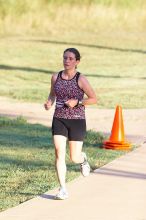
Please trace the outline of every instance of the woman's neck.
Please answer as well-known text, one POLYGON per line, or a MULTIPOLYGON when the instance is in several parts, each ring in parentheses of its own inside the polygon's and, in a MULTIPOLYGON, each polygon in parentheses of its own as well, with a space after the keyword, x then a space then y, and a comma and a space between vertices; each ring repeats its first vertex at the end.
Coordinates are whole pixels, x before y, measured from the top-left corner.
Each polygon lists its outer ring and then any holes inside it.
POLYGON ((63 71, 63 75, 66 79, 70 79, 74 77, 77 71, 76 70, 76 69, 72 70, 65 70, 63 71))

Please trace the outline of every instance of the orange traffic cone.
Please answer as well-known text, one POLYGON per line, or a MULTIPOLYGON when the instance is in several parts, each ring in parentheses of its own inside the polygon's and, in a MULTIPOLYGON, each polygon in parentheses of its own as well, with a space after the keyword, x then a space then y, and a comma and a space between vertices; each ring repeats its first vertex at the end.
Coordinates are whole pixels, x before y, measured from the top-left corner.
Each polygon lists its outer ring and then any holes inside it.
POLYGON ((124 130, 124 126, 123 121, 122 110, 121 106, 117 106, 116 109, 116 111, 113 124, 110 138, 108 139, 110 140, 105 141, 103 147, 107 149, 124 150, 126 150, 130 148, 131 144, 129 142, 125 142, 124 137, 125 139, 124 130))

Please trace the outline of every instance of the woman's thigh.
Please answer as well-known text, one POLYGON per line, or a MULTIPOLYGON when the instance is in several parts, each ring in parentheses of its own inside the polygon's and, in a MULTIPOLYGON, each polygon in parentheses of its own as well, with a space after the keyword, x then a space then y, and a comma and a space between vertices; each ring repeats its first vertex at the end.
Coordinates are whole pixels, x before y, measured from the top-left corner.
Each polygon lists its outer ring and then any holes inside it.
POLYGON ((59 135, 54 135, 53 138, 55 149, 56 157, 59 158, 57 157, 61 157, 65 158, 66 148, 66 144, 67 138, 65 136, 59 135))

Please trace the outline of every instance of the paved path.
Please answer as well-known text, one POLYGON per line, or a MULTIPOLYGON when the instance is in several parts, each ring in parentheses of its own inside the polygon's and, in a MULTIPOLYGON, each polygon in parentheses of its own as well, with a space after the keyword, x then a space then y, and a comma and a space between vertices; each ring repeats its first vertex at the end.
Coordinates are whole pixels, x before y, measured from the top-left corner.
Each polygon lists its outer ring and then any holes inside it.
MULTIPOLYGON (((26 117, 29 122, 32 123, 40 123, 47 126, 51 126, 51 123, 54 109, 52 108, 51 110, 47 111, 44 110, 43 103, 41 104, 27 103, 19 103, 13 100, 1 97, 0 98, 0 114, 6 116, 16 117, 20 115, 26 117)), ((123 112, 123 118, 125 131, 125 135, 130 141, 138 143, 143 143, 146 137, 146 109, 135 109, 127 110, 123 109, 122 114, 123 112)), ((87 125, 87 129, 92 129, 109 135, 111 131, 112 126, 115 113, 115 109, 101 109, 88 107, 86 110, 87 125)))
POLYGON ((26 202, 14 208, 12 208, 0 213, 0 219, 3 220, 71 220, 79 219, 84 220, 146 220, 146 145, 143 145, 134 151, 129 153, 98 169, 88 177, 81 177, 67 184, 70 196, 66 201, 58 201, 54 200, 54 195, 57 190, 49 191, 44 194, 26 202))
MULTIPOLYGON (((69 199, 62 201, 58 201, 54 200, 54 194, 56 193, 56 189, 45 193, 18 206, 0 213, 0 220, 61 220, 72 220, 76 219, 87 220, 146 220, 146 145, 145 141, 146 123, 146 109, 142 110, 138 110, 124 111, 124 115, 126 128, 126 137, 128 137, 132 140, 140 144, 140 147, 133 151, 128 153, 125 155, 98 169, 88 177, 85 178, 81 176, 75 180, 67 184, 69 195, 69 199)), ((50 127, 52 112, 44 112, 41 105, 35 104, 26 104, 24 103, 20 104, 12 102, 8 107, 7 101, 3 99, 0 112, 4 115, 16 116, 21 114, 29 119, 33 123, 39 122, 50 127)), ((89 129, 93 129, 107 133, 110 133, 114 115, 114 110, 101 110, 89 108, 87 111, 87 121, 89 129)))

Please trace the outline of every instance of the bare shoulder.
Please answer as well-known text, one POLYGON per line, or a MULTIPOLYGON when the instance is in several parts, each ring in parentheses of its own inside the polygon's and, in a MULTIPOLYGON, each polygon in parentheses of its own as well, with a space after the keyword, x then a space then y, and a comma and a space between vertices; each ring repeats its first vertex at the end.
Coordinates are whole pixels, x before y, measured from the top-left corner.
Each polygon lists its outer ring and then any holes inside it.
POLYGON ((82 88, 87 85, 89 85, 89 84, 88 80, 86 76, 82 74, 80 74, 78 84, 79 82, 79 86, 82 88))
POLYGON ((84 74, 80 73, 79 80, 83 82, 88 82, 88 80, 86 76, 84 74))
POLYGON ((58 73, 54 73, 53 75, 52 73, 52 78, 51 79, 52 83, 56 83, 55 82, 58 76, 58 73))

